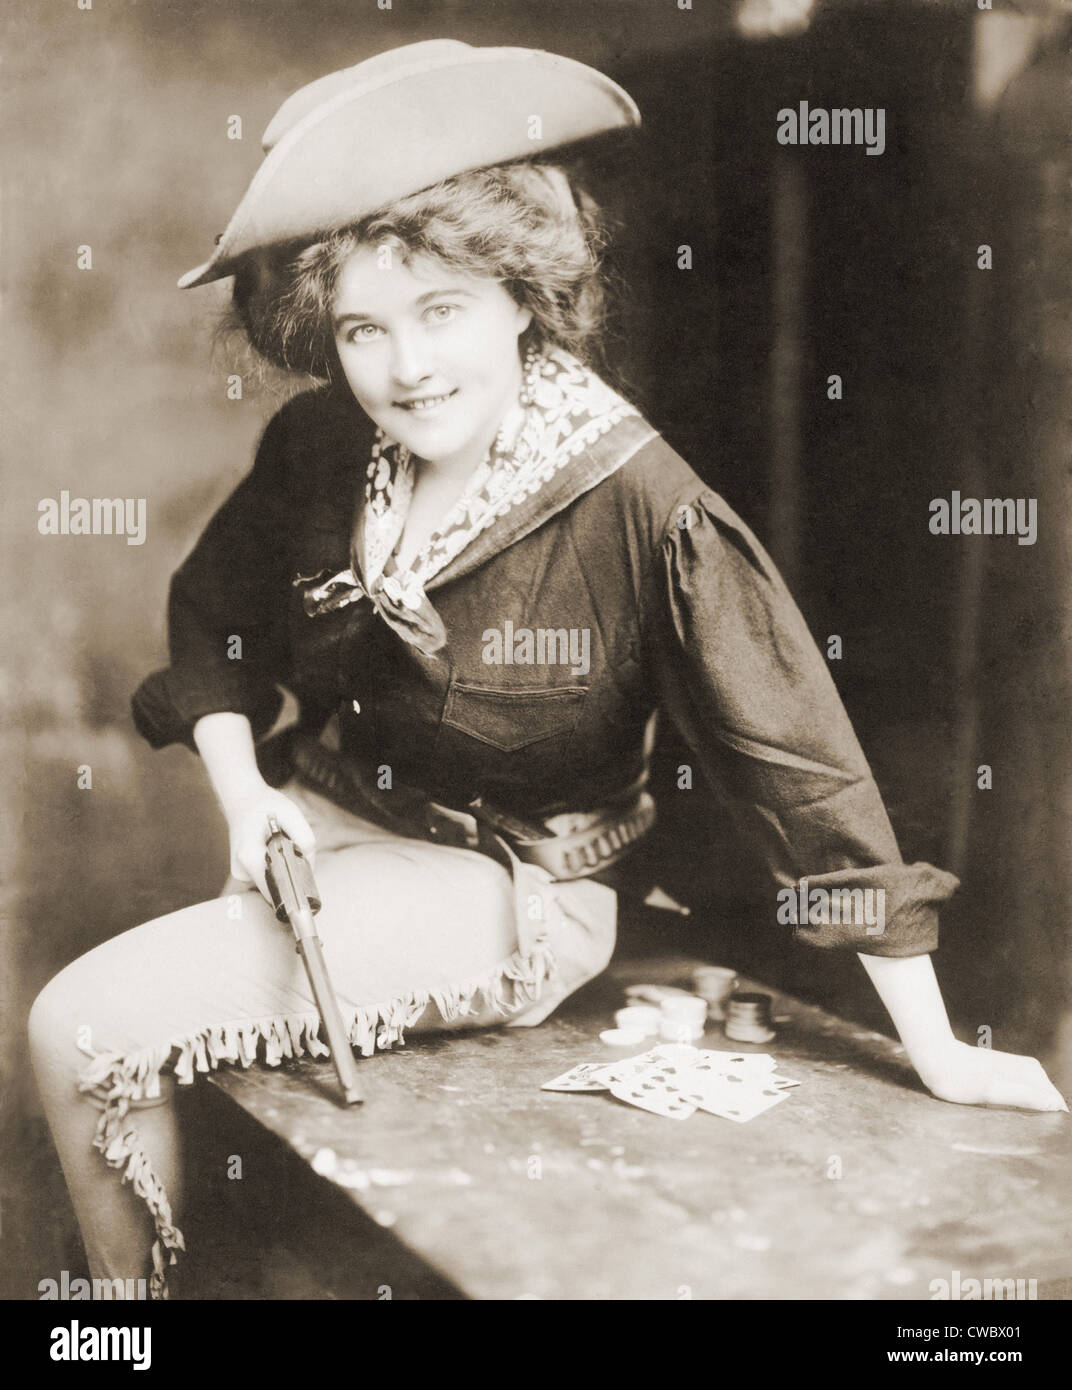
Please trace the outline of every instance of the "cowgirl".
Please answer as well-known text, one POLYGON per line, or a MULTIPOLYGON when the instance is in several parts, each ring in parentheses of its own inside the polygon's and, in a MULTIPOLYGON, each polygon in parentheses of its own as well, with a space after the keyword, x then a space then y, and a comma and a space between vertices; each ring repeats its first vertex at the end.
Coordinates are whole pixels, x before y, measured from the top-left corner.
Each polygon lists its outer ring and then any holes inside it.
POLYGON ((616 876, 653 815, 644 787, 652 712, 661 707, 681 730, 713 791, 752 838, 778 886, 882 889, 886 927, 800 923, 797 936, 818 946, 857 949, 924 1083, 943 1100, 1065 1109, 1037 1061, 962 1045, 952 1035, 928 955, 936 946, 936 911, 957 880, 927 864, 903 864, 876 788, 823 661, 780 578, 753 534, 623 398, 596 376, 600 301, 593 209, 554 164, 530 160, 537 119, 541 152, 639 120, 628 94, 595 71, 549 54, 440 41, 408 46, 323 78, 289 97, 265 132, 266 159, 208 262, 179 281, 184 287, 234 275, 234 311, 264 357, 328 383, 295 398, 268 423, 251 472, 213 519, 171 585, 169 668, 150 677, 134 697, 135 723, 156 748, 179 740, 199 750, 229 826, 233 880, 221 896, 123 933, 71 964, 41 994, 30 1017, 34 1064, 95 1277, 150 1278, 157 1297, 184 1241, 174 1219, 183 1192, 171 1088, 218 1064, 325 1054, 301 965, 263 898, 266 827, 270 815, 316 860, 327 957, 353 1046, 367 1055, 421 1029, 536 1024, 609 962, 615 941, 616 876), (487 662, 505 632, 551 633, 542 662, 487 662), (298 735, 262 745, 280 710, 280 684, 299 698, 298 735), (587 634, 587 671, 557 657, 579 631, 587 634))

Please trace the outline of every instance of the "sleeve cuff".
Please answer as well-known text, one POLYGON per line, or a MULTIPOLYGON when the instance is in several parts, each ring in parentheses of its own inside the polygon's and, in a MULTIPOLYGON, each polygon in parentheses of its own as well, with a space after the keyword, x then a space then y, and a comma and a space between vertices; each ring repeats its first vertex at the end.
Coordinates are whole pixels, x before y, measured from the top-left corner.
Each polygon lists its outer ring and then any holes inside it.
POLYGON ((930 953, 938 947, 938 905, 948 900, 959 886, 959 879, 949 873, 923 862, 850 869, 806 878, 778 892, 778 921, 793 925, 793 939, 821 949, 851 949, 864 954, 889 957, 907 957, 930 953))
POLYGON ((246 715, 250 720, 255 741, 262 738, 274 725, 283 704, 283 696, 273 684, 252 682, 247 678, 238 679, 231 675, 221 676, 214 672, 211 679, 183 673, 172 667, 152 673, 136 691, 131 702, 133 721, 137 730, 155 750, 178 742, 196 752, 192 729, 199 719, 211 713, 234 712, 246 715))

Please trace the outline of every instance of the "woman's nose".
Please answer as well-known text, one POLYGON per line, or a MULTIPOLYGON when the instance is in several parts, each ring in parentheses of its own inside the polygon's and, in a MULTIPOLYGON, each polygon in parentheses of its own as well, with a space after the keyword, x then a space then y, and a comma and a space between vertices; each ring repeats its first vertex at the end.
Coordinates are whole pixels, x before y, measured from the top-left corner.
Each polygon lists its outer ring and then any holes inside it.
POLYGON ((391 370, 394 379, 399 386, 413 388, 426 381, 431 374, 426 352, 422 348, 420 341, 415 335, 396 333, 392 339, 391 370))

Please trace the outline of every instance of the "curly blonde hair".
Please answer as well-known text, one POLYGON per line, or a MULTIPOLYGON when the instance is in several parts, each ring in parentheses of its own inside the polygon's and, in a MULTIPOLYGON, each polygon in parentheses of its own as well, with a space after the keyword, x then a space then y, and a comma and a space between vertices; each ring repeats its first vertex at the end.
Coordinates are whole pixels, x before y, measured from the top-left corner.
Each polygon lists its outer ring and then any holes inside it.
POLYGON ((276 367, 330 381, 340 377, 330 317, 341 267, 359 247, 390 245, 408 263, 413 257, 431 257, 471 277, 488 276, 499 282, 521 307, 531 309, 532 321, 521 338, 521 346, 561 346, 597 369, 604 364, 600 341, 606 312, 600 262, 606 239, 602 218, 594 202, 570 181, 559 166, 529 160, 464 173, 402 199, 349 226, 328 233, 312 244, 276 246, 248 255, 236 270, 232 302, 224 328, 240 328, 257 353, 276 367))

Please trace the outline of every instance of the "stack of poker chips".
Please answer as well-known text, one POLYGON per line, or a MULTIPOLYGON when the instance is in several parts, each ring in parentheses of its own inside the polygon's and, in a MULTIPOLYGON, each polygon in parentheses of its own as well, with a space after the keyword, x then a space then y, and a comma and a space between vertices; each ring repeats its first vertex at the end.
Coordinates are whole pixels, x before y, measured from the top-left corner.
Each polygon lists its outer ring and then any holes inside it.
POLYGON ((615 1028, 602 1031, 599 1036, 603 1042, 613 1046, 633 1046, 659 1033, 660 1013, 658 1007, 650 1004, 635 1004, 618 1009, 615 1014, 615 1028))
POLYGON ((653 1036, 657 1034, 660 1014, 657 1006, 649 1004, 627 1005, 615 1012, 615 1021, 617 1028, 639 1031, 643 1037, 653 1036))
POLYGON ((695 993, 672 986, 649 984, 628 986, 626 991, 628 1004, 615 1013, 615 1028, 600 1032, 601 1041, 614 1046, 634 1045, 656 1034, 662 1042, 695 1044, 703 1037, 708 1019, 722 1021, 726 1038, 741 1043, 766 1043, 776 1036, 772 1023, 772 997, 762 993, 734 992, 737 975, 727 967, 703 966, 695 969, 691 975, 695 993))
POLYGON ((663 999, 660 1004, 659 1036, 665 1042, 692 1043, 703 1038, 708 1010, 707 1001, 699 997, 684 995, 675 995, 663 999))
POLYGON ((728 967, 710 966, 701 966, 693 970, 691 978, 695 992, 708 1002, 708 1019, 721 1020, 725 1017, 724 1006, 726 999, 732 994, 737 982, 736 973, 728 967))
POLYGON ((726 1012, 724 1030, 726 1037, 737 1042, 760 1043, 770 1041, 775 1035, 771 1022, 771 996, 760 993, 739 993, 731 996, 726 1002, 726 1012))

